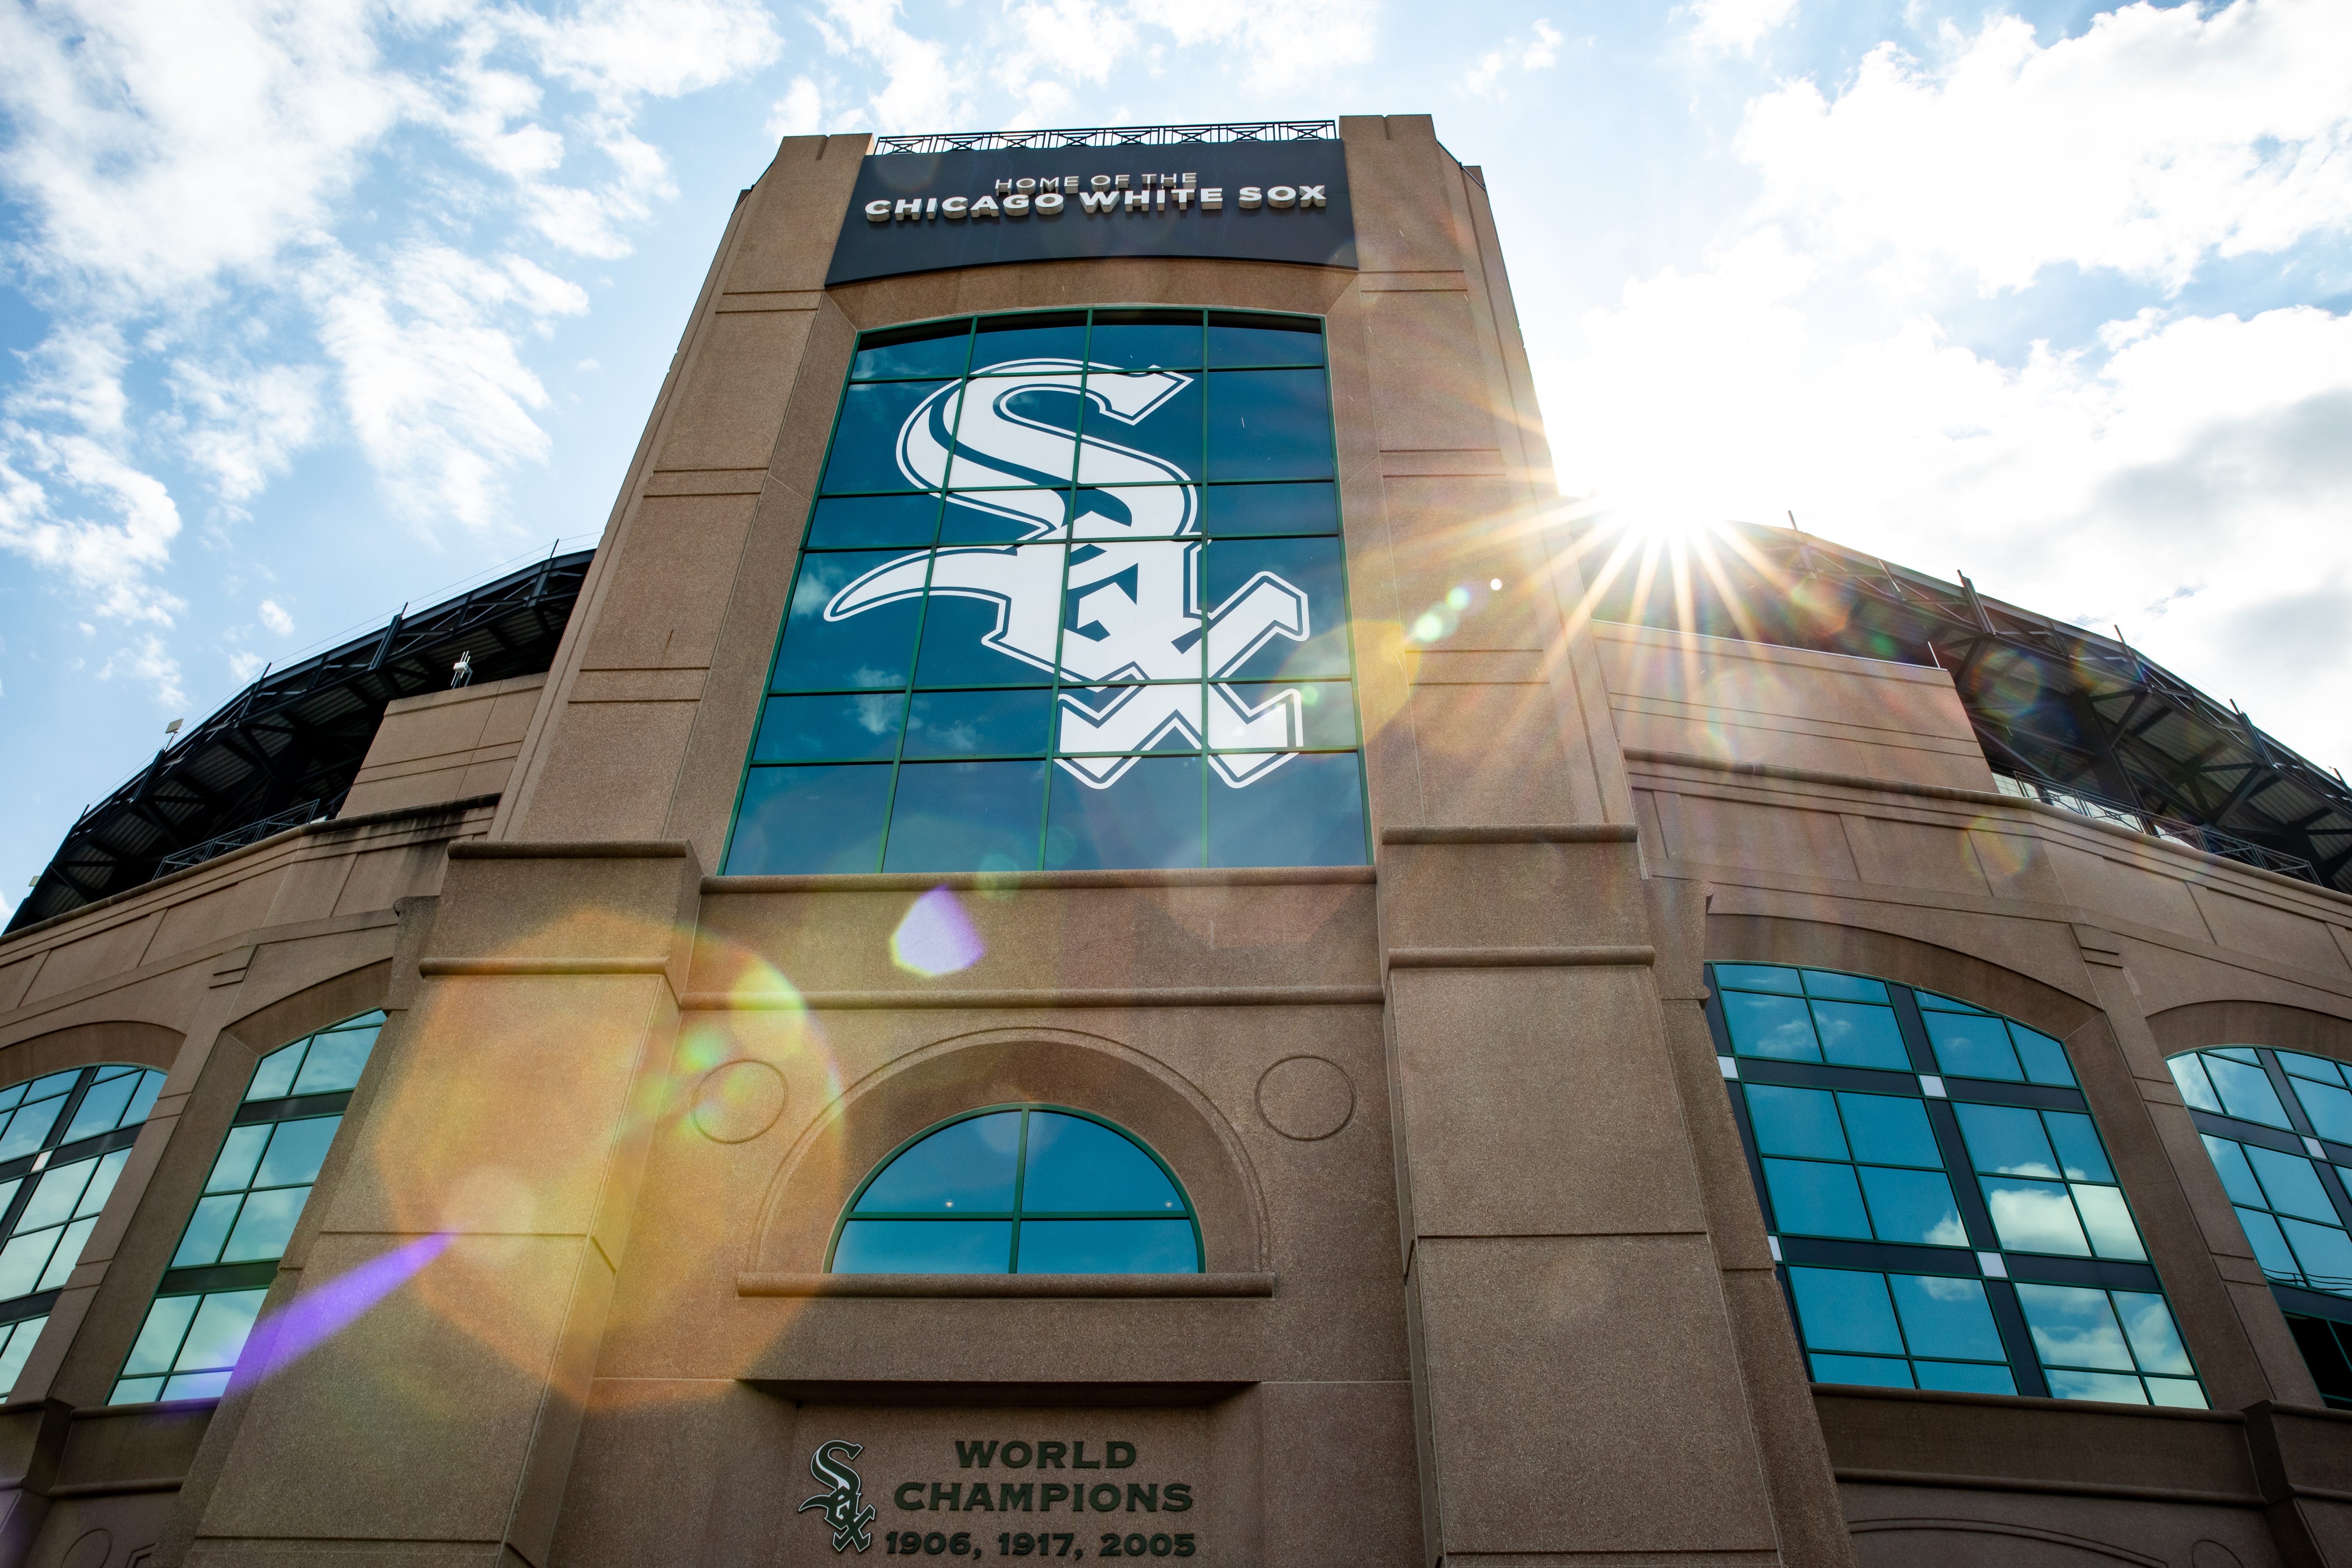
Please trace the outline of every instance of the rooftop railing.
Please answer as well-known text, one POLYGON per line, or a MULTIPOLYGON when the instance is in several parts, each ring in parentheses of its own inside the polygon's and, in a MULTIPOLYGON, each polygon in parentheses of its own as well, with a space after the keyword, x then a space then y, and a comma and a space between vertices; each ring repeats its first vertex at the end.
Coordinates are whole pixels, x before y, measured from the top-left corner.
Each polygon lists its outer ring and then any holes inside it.
POLYGON ((257 842, 283 831, 331 816, 341 805, 341 798, 314 800, 162 858, 155 871, 158 877, 202 864, 226 852, 257 842))
POLYGON ((2319 881, 2315 867, 2305 860, 2211 827, 2147 812, 2047 780, 1996 773, 1995 782, 2001 793, 2039 801, 2095 819, 2111 822, 2146 835, 2168 838, 2209 853, 2307 881, 2319 881))
POLYGON ((1080 128, 878 137, 877 154, 1008 150, 1051 150, 1070 147, 1150 147, 1253 142, 1266 142, 1329 141, 1337 138, 1336 121, 1329 120, 1158 126, 1080 128))

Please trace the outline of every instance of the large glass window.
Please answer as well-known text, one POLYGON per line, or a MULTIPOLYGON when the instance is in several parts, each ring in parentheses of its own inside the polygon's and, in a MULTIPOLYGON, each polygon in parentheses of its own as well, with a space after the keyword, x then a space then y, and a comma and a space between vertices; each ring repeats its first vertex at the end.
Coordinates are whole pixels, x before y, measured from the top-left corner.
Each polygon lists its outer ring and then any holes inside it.
POLYGON ((1328 387, 1318 318, 1129 309, 981 317, 866 334, 859 342, 805 535, 724 865, 730 874, 1362 864, 1368 853, 1328 387))
POLYGON ((2327 1404, 2352 1409, 2352 1369, 2347 1368, 2343 1345, 2352 1339, 2352 1194, 2347 1194, 2347 1170, 2352 1170, 2352 1091, 2342 1066, 2331 1060, 2288 1051, 2237 1046, 2221 1046, 2172 1057, 2168 1063, 2251 1246, 2302 1348, 2327 1404))
POLYGON ((224 1391, 382 1026, 385 1014, 373 1010, 262 1057, 111 1395, 111 1404, 216 1396, 224 1391))
POLYGON ((1793 1314, 1816 1381, 2201 1406, 2205 1398, 2061 1042, 1969 1004, 1870 977, 1784 965, 1712 964, 1711 1026, 1793 1314))
POLYGON ((950 1121, 912 1139, 877 1167, 847 1207, 836 1233, 827 1268, 836 1273, 1192 1273, 1203 1267, 1199 1226, 1181 1185, 1155 1154, 1130 1135, 1103 1120, 1055 1107, 992 1107, 950 1121))
POLYGON ((0 1398, 12 1388, 129 1157, 130 1150, 165 1079, 163 1071, 127 1064, 107 1064, 58 1072, 0 1090, 0 1398))

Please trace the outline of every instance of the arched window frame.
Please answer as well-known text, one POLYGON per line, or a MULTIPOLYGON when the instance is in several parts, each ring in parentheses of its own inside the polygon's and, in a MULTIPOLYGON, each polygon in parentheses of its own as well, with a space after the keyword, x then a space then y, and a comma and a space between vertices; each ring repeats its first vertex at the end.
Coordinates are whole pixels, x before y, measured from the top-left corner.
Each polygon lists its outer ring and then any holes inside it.
MULTIPOLYGON (((1775 1265, 1817 1381, 1897 1382, 1895 1364, 1922 1386, 2084 1398, 2130 1397, 2181 1405, 2205 1403, 2200 1377, 2062 1044, 1990 1010, 1888 979, 1785 964, 1710 963, 1706 1009, 1775 1265), (1861 1234, 1782 1227, 1766 1164, 1792 1163, 1789 1150, 1766 1151, 1748 1100, 1752 1087, 1826 1090, 1841 1096, 1885 1096, 1918 1104, 1965 1234, 1966 1246, 1892 1241, 1880 1235, 1863 1169, 1880 1162, 1852 1150, 1844 1156, 1804 1156, 1853 1171, 1861 1234), (1981 1342, 1966 1356, 1920 1349, 1903 1309, 1903 1281, 1974 1280, 1997 1331, 2007 1380, 2014 1386, 1967 1388, 1974 1362, 1989 1381, 1995 1354, 1981 1342), (1995 1187, 2061 1190, 2078 1222, 2084 1251, 2021 1246, 2021 1235, 2003 1234, 1992 1210, 1995 1187), (1819 1314, 1854 1280, 1877 1278, 1876 1309, 1889 1343, 1862 1353, 1808 1326, 1806 1297, 1819 1314), (2001 1161, 1963 1131, 1963 1113, 1973 1106, 1987 1127, 2032 1114, 2060 1168, 2040 1177, 2004 1169, 2001 1161), (1761 1038, 1742 1038, 1739 996, 1780 999, 1777 1010, 1792 1025, 1801 1018, 1813 1051, 1749 1048, 1761 1038), (1822 1044, 1822 1014, 1867 1006, 1888 1016, 1847 1020, 1850 1046, 1835 1052, 1822 1044), (1924 1380, 1948 1365, 1966 1375, 1933 1385, 1924 1380), (2093 1215, 2106 1216, 2105 1245, 2094 1234, 2093 1215), (2059 1129, 2090 1142, 2071 1153, 2059 1129), (2086 1344, 2109 1359, 2065 1352, 2086 1344)), ((1834 1115, 1843 1148, 1852 1138, 1843 1100, 1834 1115)))
MULTIPOLYGON (((940 1214, 857 1214, 857 1206, 866 1191, 906 1153, 933 1136, 964 1121, 1009 1111, 1024 1112, 1021 1143, 1013 1154, 1016 1184, 1015 1206, 1008 1213, 987 1211, 952 1217, 952 1222, 1009 1219, 1013 1224, 1012 1250, 1004 1274, 1017 1272, 1019 1229, 1024 1216, 1020 1212, 1020 1184, 1025 1180, 1028 1112, 1049 1112, 1091 1122, 1112 1132, 1150 1159, 1169 1182, 1183 1205, 1182 1218, 1188 1223, 1193 1243, 1195 1273, 1206 1270, 1206 1247, 1197 1206, 1179 1174, 1150 1142, 1107 1117, 1072 1106, 1045 1101, 1012 1101, 971 1109, 938 1121, 900 1142, 873 1164, 841 1207, 826 1244, 824 1270, 833 1274, 844 1230, 854 1220, 942 1219, 940 1214)), ((1025 1217, 1059 1221, 1091 1219, 1168 1219, 1165 1212, 1119 1211, 1086 1212, 1053 1211, 1025 1217)))

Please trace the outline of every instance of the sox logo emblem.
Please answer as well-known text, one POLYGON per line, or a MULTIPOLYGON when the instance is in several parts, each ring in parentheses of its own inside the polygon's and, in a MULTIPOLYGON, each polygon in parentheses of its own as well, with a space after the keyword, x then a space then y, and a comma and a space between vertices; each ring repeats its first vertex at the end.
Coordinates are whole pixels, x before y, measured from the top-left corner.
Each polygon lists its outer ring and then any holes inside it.
MULTIPOLYGON (((1136 426, 1194 379, 1167 370, 1129 374, 1076 360, 1038 358, 989 367, 989 376, 940 388, 908 414, 894 454, 901 473, 919 486, 944 488, 952 464, 956 487, 1066 483, 1073 441, 1079 449, 1077 480, 1087 487, 1181 482, 1184 487, 1123 490, 1127 519, 1097 517, 1105 539, 1070 546, 1066 585, 1061 543, 1040 543, 1063 531, 1063 493, 1048 490, 961 493, 957 502, 1024 526, 1023 543, 941 549, 889 562, 841 588, 823 611, 829 622, 932 593, 992 603, 996 619, 982 645, 1064 679, 1057 752, 1143 752, 1172 735, 1213 748, 1208 761, 1228 785, 1244 788, 1277 770, 1305 741, 1301 693, 1286 687, 1255 703, 1223 679, 1278 637, 1303 643, 1311 634, 1307 595, 1276 574, 1261 571, 1213 607, 1199 599, 1199 528, 1192 476, 1164 458, 1031 419, 1011 405, 1025 393, 1058 392, 1086 398, 1089 415, 1136 426), (1208 682, 1201 679, 1203 640, 1208 682)), ((1064 756, 1055 763, 1088 787, 1108 789, 1136 763, 1134 755, 1064 756)))
POLYGON ((833 1546, 837 1554, 852 1548, 862 1553, 871 1547, 870 1527, 877 1516, 877 1508, 863 1501, 861 1476, 845 1461, 860 1456, 863 1446, 841 1440, 821 1442, 809 1461, 812 1477, 831 1489, 805 1500, 795 1511, 820 1510, 833 1531, 833 1546))

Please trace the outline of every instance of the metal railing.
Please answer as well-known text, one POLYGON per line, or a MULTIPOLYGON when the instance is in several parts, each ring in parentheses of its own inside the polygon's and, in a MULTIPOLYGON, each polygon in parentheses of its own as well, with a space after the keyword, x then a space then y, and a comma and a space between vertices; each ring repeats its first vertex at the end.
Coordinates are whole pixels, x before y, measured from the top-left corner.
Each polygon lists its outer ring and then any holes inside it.
POLYGON ((155 875, 159 877, 196 866, 234 849, 252 844, 278 833, 331 816, 342 803, 341 798, 314 800, 163 857, 158 863, 155 875))
POLYGON ((1150 147, 1210 143, 1314 142, 1337 139, 1335 120, 1131 127, 1103 127, 877 137, 877 154, 1007 150, 1049 150, 1069 147, 1150 147))
POLYGON ((2212 827, 2145 812, 2132 806, 2046 780, 1997 773, 1994 780, 2001 793, 2039 801, 2095 819, 2111 822, 2149 836, 2170 839, 2211 854, 2315 883, 2320 881, 2315 869, 2307 860, 2273 849, 2212 827))

